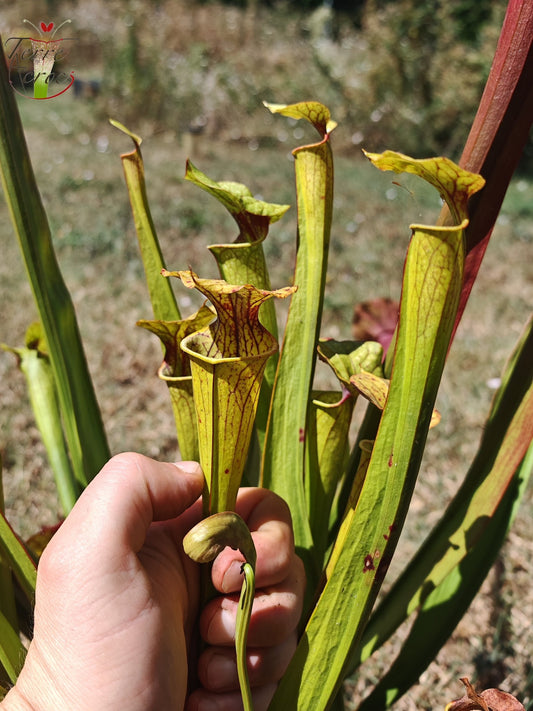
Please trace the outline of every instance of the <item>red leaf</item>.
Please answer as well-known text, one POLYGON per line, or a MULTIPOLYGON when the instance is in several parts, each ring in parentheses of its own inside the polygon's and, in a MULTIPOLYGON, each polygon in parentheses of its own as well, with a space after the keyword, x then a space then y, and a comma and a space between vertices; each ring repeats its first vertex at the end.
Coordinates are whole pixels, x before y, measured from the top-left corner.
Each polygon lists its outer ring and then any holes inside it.
POLYGON ((482 260, 509 183, 527 141, 533 118, 533 4, 528 0, 510 0, 499 41, 487 83, 460 162, 461 167, 481 174, 487 181, 484 189, 472 198, 469 208, 470 223, 466 231, 467 251, 464 282, 456 323, 456 328, 459 323, 482 260))
POLYGON ((354 309, 352 325, 352 333, 355 340, 374 340, 379 342, 383 346, 384 352, 386 352, 392 339, 398 321, 399 303, 388 298, 376 298, 376 299, 357 304, 354 309))

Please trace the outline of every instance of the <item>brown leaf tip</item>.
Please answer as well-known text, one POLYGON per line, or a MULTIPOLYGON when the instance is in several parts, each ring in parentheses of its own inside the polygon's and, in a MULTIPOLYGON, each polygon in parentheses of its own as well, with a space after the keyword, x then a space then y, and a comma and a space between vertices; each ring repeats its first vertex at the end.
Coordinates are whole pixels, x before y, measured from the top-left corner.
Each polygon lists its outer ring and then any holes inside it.
POLYGON ((470 682, 468 678, 464 677, 459 680, 465 685, 467 693, 460 699, 452 702, 447 705, 445 711, 525 711, 525 707, 513 695, 494 688, 485 690, 478 694, 470 682))

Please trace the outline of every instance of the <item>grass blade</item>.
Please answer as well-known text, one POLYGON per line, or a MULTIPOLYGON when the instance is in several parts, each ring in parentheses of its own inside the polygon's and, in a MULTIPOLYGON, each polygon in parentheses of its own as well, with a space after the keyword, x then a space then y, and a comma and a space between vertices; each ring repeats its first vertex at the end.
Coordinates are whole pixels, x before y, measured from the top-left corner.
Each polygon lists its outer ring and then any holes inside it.
POLYGON ((19 638, 17 633, 0 610, 0 664, 8 675, 10 683, 15 683, 22 668, 26 654, 26 650, 19 638))
POLYGON ((28 600, 33 601, 35 592, 36 578, 36 566, 24 547, 15 534, 2 513, 0 515, 0 553, 4 562, 10 566, 23 592, 28 600))

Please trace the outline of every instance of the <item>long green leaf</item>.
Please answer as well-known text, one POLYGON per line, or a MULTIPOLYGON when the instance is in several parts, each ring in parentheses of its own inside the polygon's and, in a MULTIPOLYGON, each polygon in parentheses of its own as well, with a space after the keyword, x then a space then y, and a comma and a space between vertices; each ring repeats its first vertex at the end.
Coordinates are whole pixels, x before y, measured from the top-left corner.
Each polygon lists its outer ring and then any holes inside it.
MULTIPOLYGON (((9 623, 15 628, 18 624, 18 620, 15 601, 15 596, 11 569, 0 553, 0 611, 6 618, 9 623)), ((2 474, 2 458, 0 453, 0 512, 5 515, 5 507, 2 474)))
POLYGON ((10 566, 22 590, 29 601, 33 601, 35 592, 36 578, 36 567, 28 553, 15 534, 2 513, 0 515, 0 552, 4 561, 10 566))
POLYGON ((533 319, 531 319, 508 365, 492 407, 477 454, 461 487, 442 518, 370 619, 359 647, 351 662, 352 669, 371 655, 426 598, 470 553, 487 534, 501 501, 528 449, 533 438, 533 319))
POLYGON ((35 180, 13 90, 9 84, 7 67, 3 53, 0 62, 0 165, 3 188, 45 334, 59 397, 69 451, 76 478, 85 486, 109 458, 109 451, 101 418, 86 361, 71 298, 63 280, 54 252, 49 225, 35 180))
POLYGON ((392 556, 415 483, 457 306, 460 292, 464 254, 463 225, 456 228, 431 228, 416 226, 406 260, 398 339, 388 400, 383 414, 363 487, 348 530, 343 532, 343 544, 339 551, 335 545, 332 555, 336 561, 289 668, 281 682, 272 705, 272 711, 285 708, 322 710, 329 707, 345 675, 349 653, 360 636, 392 556))
POLYGON ((275 381, 272 405, 267 429, 262 468, 262 484, 285 499, 291 509, 296 545, 306 564, 310 591, 317 576, 307 552, 312 548, 312 537, 306 510, 304 479, 305 442, 309 399, 311 394, 325 283, 332 211, 333 191, 333 161, 328 132, 334 127, 327 109, 318 103, 304 103, 286 107, 269 107, 274 111, 290 116, 308 119, 317 129, 323 138, 319 143, 305 146, 294 150, 298 212, 298 231, 299 239, 294 283, 299 289, 292 298, 275 381))
POLYGON ((0 671, 7 674, 9 681, 14 684, 22 668, 26 654, 26 650, 20 639, 18 632, 18 621, 14 601, 12 574, 15 576, 28 601, 33 603, 36 581, 36 569, 32 559, 9 525, 3 513, 3 495, 0 476, 0 584, 1 588, 0 593, 0 671))
POLYGON ((26 650, 21 641, 16 630, 11 625, 5 616, 0 612, 0 664, 4 669, 8 675, 10 683, 15 683, 22 668, 25 658, 26 650))
POLYGON ((448 639, 474 599, 501 549, 527 487, 533 467, 533 445, 515 474, 511 483, 484 533, 457 566, 453 568, 427 596, 405 642, 390 669, 381 679, 370 695, 358 707, 358 711, 375 711, 387 709, 414 684, 448 639))

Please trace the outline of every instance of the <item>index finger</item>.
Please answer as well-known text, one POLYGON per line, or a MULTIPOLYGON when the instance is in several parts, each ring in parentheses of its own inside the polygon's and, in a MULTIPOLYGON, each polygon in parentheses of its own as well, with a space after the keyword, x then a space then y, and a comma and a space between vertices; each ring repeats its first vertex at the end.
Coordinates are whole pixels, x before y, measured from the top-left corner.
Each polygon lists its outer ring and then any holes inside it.
MULTIPOLYGON (((271 491, 258 488, 245 488, 240 491, 237 499, 236 510, 245 521, 250 529, 257 553, 256 576, 256 587, 260 588, 278 584, 284 581, 289 573, 294 556, 294 539, 290 511, 285 501, 271 491)), ((212 570, 213 585, 221 592, 228 593, 240 590, 242 583, 241 567, 244 559, 240 552, 227 548, 215 559, 212 570)))

